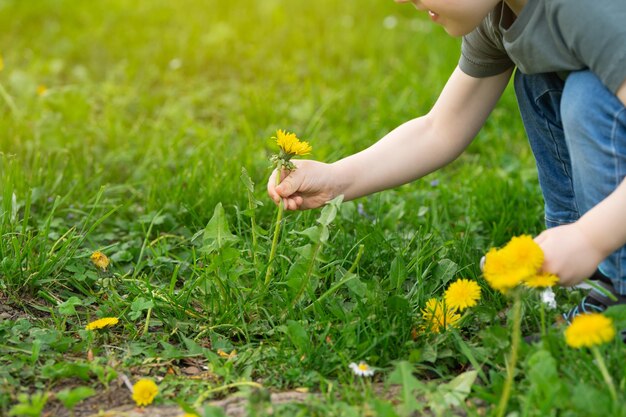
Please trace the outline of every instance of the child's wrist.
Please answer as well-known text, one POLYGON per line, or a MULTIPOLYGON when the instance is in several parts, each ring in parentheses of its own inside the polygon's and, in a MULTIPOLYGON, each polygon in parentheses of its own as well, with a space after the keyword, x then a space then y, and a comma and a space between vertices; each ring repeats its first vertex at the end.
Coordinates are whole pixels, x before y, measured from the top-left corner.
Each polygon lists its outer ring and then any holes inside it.
POLYGON ((357 198, 354 194, 351 188, 355 181, 354 172, 345 162, 340 160, 329 165, 329 178, 330 192, 333 198, 334 198, 340 195, 344 195, 345 201, 357 198))
POLYGON ((617 249, 608 244, 610 240, 606 238, 605 232, 594 222, 587 218, 583 218, 572 225, 578 229, 578 230, 581 235, 581 238, 586 240, 587 244, 593 252, 591 255, 597 257, 599 262, 607 257, 617 249))

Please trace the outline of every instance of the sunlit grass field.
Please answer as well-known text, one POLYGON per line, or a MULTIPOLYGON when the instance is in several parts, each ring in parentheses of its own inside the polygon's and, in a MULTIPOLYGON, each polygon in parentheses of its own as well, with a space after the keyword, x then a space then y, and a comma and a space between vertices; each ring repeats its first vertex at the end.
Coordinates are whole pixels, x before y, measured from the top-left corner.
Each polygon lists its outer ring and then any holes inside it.
MULTIPOLYGON (((477 262, 489 248, 503 245, 513 236, 538 233, 543 227, 541 194, 512 89, 508 89, 482 132, 457 162, 417 182, 351 202, 331 204, 321 210, 285 213, 270 282, 265 282, 276 209, 265 193, 276 129, 285 129, 312 143, 314 159, 331 162, 369 146, 396 126, 429 110, 458 59, 460 43, 409 6, 386 0, 247 1, 153 0, 0 0, 0 415, 39 416, 85 415, 134 403, 128 386, 144 377, 157 383, 160 392, 144 412, 172 403, 203 416, 219 416, 223 412, 206 404, 233 394, 248 398, 250 415, 334 416, 485 415, 495 412, 502 394, 510 345, 510 300, 487 287, 477 262), (421 314, 428 299, 438 297, 458 278, 476 279, 483 291, 479 304, 466 312, 460 326, 436 334, 427 330, 421 314), (300 392, 302 401, 268 407, 269 393, 300 392), (94 331, 84 330, 88 323, 103 316, 119 318, 117 325, 94 331), (355 377, 349 365, 363 360, 376 371, 373 377, 355 377), (112 262, 100 269, 89 258, 99 250, 112 262)), ((578 302, 582 291, 556 288, 558 308, 545 311, 548 326, 542 342, 522 344, 508 411, 520 416, 624 416, 626 373, 624 345, 617 340, 601 349, 620 397, 613 401, 589 351, 569 348, 554 318, 578 302)), ((541 333, 541 304, 536 292, 524 296, 522 335, 541 333)), ((615 310, 616 325, 624 324, 624 310, 615 310)))

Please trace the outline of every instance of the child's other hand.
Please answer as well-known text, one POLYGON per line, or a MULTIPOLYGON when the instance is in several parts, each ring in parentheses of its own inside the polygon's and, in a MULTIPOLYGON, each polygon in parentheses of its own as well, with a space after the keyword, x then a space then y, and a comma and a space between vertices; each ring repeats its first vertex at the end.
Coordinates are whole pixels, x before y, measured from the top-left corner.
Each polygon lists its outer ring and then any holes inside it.
POLYGON ((573 286, 590 277, 595 271, 598 265, 606 256, 597 248, 592 243, 582 230, 578 227, 577 223, 547 229, 534 239, 544 251, 543 271, 556 274, 560 279, 560 284, 566 286, 573 286))
POLYGON ((290 210, 300 210, 316 208, 321 206, 328 201, 337 196, 335 179, 333 177, 331 165, 311 160, 292 160, 297 169, 291 172, 283 170, 280 184, 276 186, 276 180, 277 170, 273 171, 268 181, 267 188, 268 194, 276 204, 280 204, 282 198, 285 209, 290 210))

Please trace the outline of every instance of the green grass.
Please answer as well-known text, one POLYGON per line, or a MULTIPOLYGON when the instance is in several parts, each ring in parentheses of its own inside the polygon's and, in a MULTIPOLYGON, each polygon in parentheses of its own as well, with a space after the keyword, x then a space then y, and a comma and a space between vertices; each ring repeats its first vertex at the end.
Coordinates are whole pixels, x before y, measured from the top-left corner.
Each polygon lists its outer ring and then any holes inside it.
MULTIPOLYGON (((93 387, 89 400, 103 407, 131 402, 129 391, 119 387, 117 376, 148 377, 160 383, 156 404, 183 403, 196 406, 239 390, 250 397, 252 411, 264 416, 263 399, 253 384, 274 392, 304 387, 320 395, 305 404, 276 406, 275 415, 408 415, 415 410, 447 415, 453 412, 449 392, 456 383, 470 385, 469 402, 455 406, 473 416, 495 408, 502 389, 509 346, 508 300, 490 290, 479 273, 478 260, 487 250, 523 233, 536 234, 542 229, 542 197, 512 91, 507 90, 499 106, 468 151, 450 166, 410 185, 321 210, 286 214, 270 285, 263 285, 276 209, 264 192, 273 148, 270 138, 279 127, 296 133, 314 146, 314 158, 330 162, 364 148, 402 122, 427 112, 457 62, 459 43, 410 7, 379 0, 352 2, 335 0, 230 2, 215 0, 147 1, 0 0, 0 51, 5 67, 0 73, 0 281, 0 414, 39 415, 37 403, 60 416, 82 397, 73 387, 93 387), (483 288, 483 298, 457 331, 436 335, 419 333, 421 308, 457 277, 476 278, 483 288), (363 359, 378 370, 372 381, 355 379, 347 365, 363 359), (100 333, 83 330, 88 321, 105 316, 120 317, 120 324, 100 333), (107 272, 97 270, 88 257, 99 249, 113 260, 107 272), (382 382, 402 385, 399 395, 378 395, 375 386, 382 382), (191 365, 204 372, 192 379, 184 371, 191 365), (218 349, 239 354, 228 361, 217 354, 218 349), (116 402, 107 403, 106 393, 121 390, 116 402), (468 370, 481 366, 474 384, 468 370)), ((525 416, 610 416, 612 403, 590 353, 566 348, 559 328, 551 328, 544 343, 522 347, 510 408, 525 416)), ((626 380, 623 344, 616 342, 602 348, 623 402, 626 380)), ((523 334, 539 332, 539 301, 533 295, 525 300, 523 334)), ((556 290, 561 312, 581 298, 578 291, 556 290)), ((220 415, 207 407, 205 415, 220 415)))

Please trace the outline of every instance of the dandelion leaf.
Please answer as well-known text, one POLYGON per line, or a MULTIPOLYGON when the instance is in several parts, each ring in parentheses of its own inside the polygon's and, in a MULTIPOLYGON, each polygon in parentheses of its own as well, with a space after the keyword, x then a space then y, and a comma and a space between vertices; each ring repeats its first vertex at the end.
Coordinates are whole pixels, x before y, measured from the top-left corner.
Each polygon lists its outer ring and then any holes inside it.
POLYGON ((288 336, 291 341, 301 354, 307 353, 310 345, 310 339, 308 334, 305 328, 298 321, 289 320, 287 323, 287 329, 286 331, 288 336))
POLYGON ((313 226, 301 231, 293 231, 289 233, 297 235, 303 235, 309 238, 312 243, 316 243, 322 241, 327 241, 329 232, 327 227, 319 225, 320 226, 313 226))
POLYGON ((579 415, 587 417, 602 417, 615 415, 611 413, 611 404, 612 402, 609 393, 605 390, 601 390, 585 382, 581 381, 575 386, 570 395, 571 404, 576 411, 578 411, 579 415))
POLYGON ((614 324, 617 329, 626 329, 626 304, 619 304, 614 306, 609 307, 604 313, 607 317, 612 319, 614 324))
POLYGON ((286 281, 288 286, 293 289, 296 290, 300 288, 304 279, 305 279, 310 262, 310 259, 312 255, 312 250, 311 245, 306 245, 309 252, 309 254, 304 256, 299 256, 291 266, 288 271, 286 277, 286 281))
POLYGON ((73 296, 58 306, 58 310, 61 315, 67 316, 76 314, 75 306, 82 306, 82 302, 77 296, 73 296))
POLYGON ((216 205, 216 206, 212 217, 203 231, 202 251, 209 253, 222 249, 225 246, 238 240, 237 236, 233 235, 230 231, 229 225, 221 202, 216 205))
POLYGON ((391 264, 390 271, 390 284, 392 289, 400 289, 403 284, 407 278, 407 272, 405 264, 403 260, 400 256, 396 256, 393 260, 391 264))
POLYGON ((410 314, 410 305, 407 299, 403 296, 395 295, 388 298, 387 303, 387 308, 390 315, 394 317, 405 317, 410 314))
POLYGON ((56 398, 60 400, 67 409, 72 409, 80 402, 96 394, 96 392, 93 388, 84 386, 80 386, 72 389, 65 389, 55 394, 56 398))
POLYGON ((340 195, 332 200, 327 202, 322 210, 317 222, 325 226, 330 225, 334 220, 336 216, 340 206, 343 200, 343 195, 340 195))
POLYGON ((254 187, 255 185, 248 173, 246 169, 242 166, 242 172, 240 178, 246 189, 248 193, 248 197, 249 201, 251 207, 255 208, 264 204, 261 201, 255 198, 254 193, 254 187))
POLYGON ((152 300, 148 300, 142 297, 138 297, 131 303, 131 311, 129 315, 131 320, 136 320, 142 315, 142 311, 147 310, 154 307, 154 304, 152 300))
POLYGON ((358 276, 350 280, 345 283, 346 287, 353 293, 356 299, 362 299, 368 295, 368 290, 367 285, 360 280, 358 276))
POLYGON ((526 374, 531 385, 529 391, 529 396, 533 405, 533 409, 540 409, 546 412, 554 408, 555 400, 558 400, 558 395, 563 387, 559 377, 556 360, 549 351, 543 350, 539 350, 531 355, 527 362, 528 364, 528 369, 526 374))
POLYGON ((446 384, 439 385, 437 390, 441 395, 441 401, 431 401, 428 405, 434 410, 438 410, 442 411, 446 408, 457 407, 461 407, 469 394, 477 376, 477 371, 473 370, 462 373, 446 384))
POLYGON ((372 399, 373 406, 376 416, 385 417, 400 417, 394 410, 394 405, 390 402, 384 400, 378 399, 372 399))
POLYGON ((398 409, 401 416, 410 416, 416 411, 422 410, 424 406, 417 399, 418 392, 423 391, 425 386, 423 383, 413 376, 413 367, 408 361, 401 361, 396 363, 394 371, 389 376, 387 380, 387 384, 393 384, 401 386, 400 394, 400 398, 401 403, 398 409))
POLYGON ((433 275, 434 281, 443 285, 447 284, 451 279, 453 279, 458 270, 458 265, 450 259, 442 259, 437 265, 434 270, 433 275))

